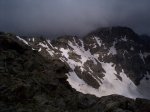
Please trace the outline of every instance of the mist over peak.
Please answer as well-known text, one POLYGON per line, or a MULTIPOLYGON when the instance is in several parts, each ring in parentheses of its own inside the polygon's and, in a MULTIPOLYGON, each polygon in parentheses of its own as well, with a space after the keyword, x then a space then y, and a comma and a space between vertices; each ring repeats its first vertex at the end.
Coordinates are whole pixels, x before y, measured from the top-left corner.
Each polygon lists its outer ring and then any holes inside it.
POLYGON ((77 35, 82 36, 91 31, 99 27, 118 26, 127 26, 133 28, 136 32, 140 34, 144 33, 146 34, 150 34, 150 13, 149 15, 150 6, 149 8, 150 1, 146 0, 140 1, 142 0, 135 0, 131 1, 127 0, 126 1, 120 0, 115 0, 111 1, 105 0, 93 0, 95 1, 87 0, 75 0, 77 1, 69 0, 45 0, 42 2, 39 0, 34 1, 30 0, 21 0, 23 1, 15 0, 12 1, 8 0, 0 0, 0 30, 3 31, 22 34, 23 35, 42 35, 50 37, 50 38, 62 35, 77 35))

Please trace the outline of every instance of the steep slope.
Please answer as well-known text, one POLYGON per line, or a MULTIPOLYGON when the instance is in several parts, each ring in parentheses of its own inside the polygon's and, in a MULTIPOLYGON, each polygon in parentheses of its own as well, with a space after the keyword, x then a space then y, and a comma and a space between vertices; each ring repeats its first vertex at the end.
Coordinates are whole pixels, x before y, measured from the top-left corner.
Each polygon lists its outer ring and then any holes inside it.
POLYGON ((50 59, 48 60, 40 55, 37 51, 33 50, 27 45, 20 41, 14 37, 7 35, 0 35, 0 112, 55 112, 78 111, 82 110, 85 111, 87 110, 99 100, 96 97, 88 95, 83 96, 82 94, 77 92, 73 89, 71 87, 66 80, 68 78, 65 74, 68 70, 64 63, 63 64, 60 60, 56 60, 50 59), (86 106, 90 107, 86 109, 87 108, 81 109, 85 106, 86 106), (86 99, 86 101, 83 100, 86 99))
MULTIPOLYGON (((132 98, 140 97, 142 98, 146 98, 150 99, 150 79, 149 81, 150 75, 150 48, 141 41, 139 37, 135 32, 128 28, 124 27, 114 27, 110 28, 102 28, 90 33, 82 39, 77 37, 69 36, 63 36, 56 39, 52 40, 41 38, 28 38, 25 43, 32 47, 33 49, 38 51, 44 56, 48 58, 60 59, 60 60, 68 65, 71 71, 67 74, 68 78, 67 80, 73 88, 83 93, 93 94, 99 97, 113 94, 117 94, 132 98)), ((20 40, 22 38, 18 37, 20 40)))
MULTIPOLYGON (((15 35, 5 34, 0 34, 0 112, 150 112, 150 100, 138 99, 134 100, 132 99, 126 98, 122 96, 113 95, 105 97, 99 99, 94 96, 90 95, 85 95, 76 91, 71 87, 67 81, 67 76, 64 74, 68 72, 68 67, 63 63, 52 55, 53 58, 48 55, 48 59, 39 54, 37 50, 31 48, 31 44, 25 40, 18 37, 16 39, 15 35)), ((38 51, 44 53, 44 49, 48 50, 51 54, 50 47, 47 47, 46 44, 42 42, 40 45, 44 46, 38 51)), ((36 41, 33 38, 32 41, 36 41)), ((74 71, 70 71, 71 73, 74 71)))

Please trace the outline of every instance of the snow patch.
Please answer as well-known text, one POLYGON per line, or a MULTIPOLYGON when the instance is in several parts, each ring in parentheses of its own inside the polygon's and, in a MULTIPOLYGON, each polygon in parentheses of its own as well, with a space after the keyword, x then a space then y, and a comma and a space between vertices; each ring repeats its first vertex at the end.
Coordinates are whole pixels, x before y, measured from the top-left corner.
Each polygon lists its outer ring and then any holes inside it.
POLYGON ((32 41, 33 43, 35 40, 33 36, 32 41))
POLYGON ((94 44, 93 48, 96 48, 97 47, 95 43, 94 44))
POLYGON ((121 40, 127 42, 127 37, 125 35, 123 39, 122 37, 121 40))
POLYGON ((81 61, 82 65, 88 60, 92 60, 94 64, 98 64, 97 63, 94 57, 91 53, 90 50, 86 50, 84 49, 84 45, 82 40, 80 40, 82 45, 83 46, 79 46, 75 41, 74 39, 75 45, 72 45, 74 44, 70 41, 69 40, 68 44, 72 49, 73 47, 73 52, 81 56, 81 61))
POLYGON ((63 56, 67 58, 69 58, 69 55, 68 54, 69 50, 68 49, 60 48, 60 50, 62 53, 61 52, 62 56, 63 56))
POLYGON ((46 45, 41 42, 40 41, 39 45, 45 48, 48 48, 47 43, 46 45))
POLYGON ((120 76, 122 78, 122 82, 121 80, 115 80, 118 79, 116 75, 114 74, 118 74, 117 73, 115 69, 115 65, 114 67, 113 63, 107 63, 101 62, 102 66, 104 69, 106 73, 104 73, 105 75, 102 81, 103 84, 101 85, 99 89, 101 96, 104 96, 113 94, 117 94, 125 96, 131 98, 142 97, 142 95, 137 91, 137 87, 136 86, 126 75, 122 69, 122 73, 121 71, 120 76))
POLYGON ((27 41, 26 40, 21 38, 22 37, 16 36, 18 39, 27 45, 29 45, 27 41))
POLYGON ((35 50, 33 47, 32 50, 35 50))
POLYGON ((113 54, 111 55, 116 55, 117 53, 117 51, 115 47, 116 42, 113 42, 113 46, 111 47, 110 48, 108 54, 108 55, 113 54))
POLYGON ((48 45, 41 42, 38 44, 47 50, 46 51, 52 56, 54 55, 54 51, 51 49, 50 49, 48 45))
POLYGON ((40 51, 43 49, 39 48, 38 52, 42 52, 40 51))
POLYGON ((49 45, 54 49, 58 49, 55 47, 53 47, 50 40, 46 40, 49 45))
POLYGON ((99 91, 96 89, 95 89, 87 84, 81 79, 79 78, 75 72, 69 72, 69 74, 67 74, 68 78, 67 80, 72 87, 72 88, 76 89, 76 91, 82 92, 84 94, 93 94, 97 96, 99 96, 99 91))
POLYGON ((66 62, 67 62, 68 66, 69 65, 72 70, 74 70, 76 66, 79 66, 81 69, 82 72, 84 69, 81 63, 82 62, 77 62, 69 58, 69 54, 67 53, 71 52, 70 49, 59 48, 61 49, 59 50, 63 53, 60 54, 65 58, 62 58, 60 59, 66 62))
POLYGON ((144 63, 145 64, 144 56, 141 51, 140 51, 139 55, 142 60, 144 63))
POLYGON ((150 75, 148 71, 147 72, 147 73, 144 78, 140 81, 140 85, 138 85, 138 92, 139 90, 144 97, 142 98, 145 98, 150 99, 150 75))
MULTIPOLYGON (((90 86, 84 81, 78 77, 76 73, 74 71, 67 74, 68 78, 67 80, 72 87, 73 88, 80 92, 84 93, 85 94, 92 94, 98 97, 107 96, 107 95, 116 94, 122 95, 127 97, 135 99, 135 98, 140 97, 138 98, 143 98, 143 95, 148 95, 148 99, 150 95, 148 94, 149 92, 140 93, 139 91, 143 92, 141 91, 148 89, 148 91, 150 91, 150 87, 146 84, 149 83, 150 83, 150 80, 146 81, 145 80, 141 81, 141 85, 137 87, 126 75, 122 69, 122 73, 121 71, 120 76, 122 79, 122 80, 117 79, 117 77, 118 76, 114 75, 118 73, 115 70, 115 65, 114 67, 113 63, 107 63, 101 62, 102 66, 106 72, 104 77, 103 78, 103 79, 93 77, 100 85, 99 89, 96 89, 90 86), (144 89, 143 90, 143 85, 146 88, 144 89), (102 83, 100 81, 101 79, 102 83)), ((150 79, 150 76, 146 76, 149 77, 150 79)), ((91 72, 90 74, 92 75, 91 72)))
POLYGON ((130 49, 132 51, 134 51, 133 45, 130 49))
POLYGON ((52 50, 48 49, 47 48, 47 52, 52 56, 54 55, 54 52, 52 50))
POLYGON ((94 54, 94 58, 98 60, 100 59, 98 59, 100 55, 98 54, 94 54))
POLYGON ((101 47, 102 44, 101 39, 100 41, 98 37, 94 37, 98 45, 101 47))

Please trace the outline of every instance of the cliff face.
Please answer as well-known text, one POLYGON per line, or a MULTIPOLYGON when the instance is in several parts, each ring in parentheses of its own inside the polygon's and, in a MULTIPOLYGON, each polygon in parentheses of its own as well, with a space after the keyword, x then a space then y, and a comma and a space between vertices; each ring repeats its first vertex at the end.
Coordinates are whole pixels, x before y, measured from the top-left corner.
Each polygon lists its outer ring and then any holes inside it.
MULTIPOLYGON (((122 96, 114 95, 107 96, 99 98, 92 95, 83 94, 76 91, 76 90, 80 91, 84 93, 88 93, 90 89, 96 91, 96 89, 104 83, 102 79, 105 79, 106 72, 104 64, 108 64, 108 68, 109 66, 108 62, 101 62, 101 57, 95 57, 94 53, 99 51, 94 51, 93 47, 89 47, 86 38, 83 40, 66 36, 57 40, 51 42, 48 40, 43 40, 36 38, 30 38, 26 40, 17 36, 3 33, 0 36, 0 111, 3 112, 67 112, 88 112, 128 112, 150 112, 150 100, 138 99, 133 100, 122 96), (90 77, 90 73, 96 74, 90 77), (97 79, 101 81, 99 84, 97 79), (101 76, 96 79, 97 76, 101 76), (84 91, 87 89, 87 92, 84 91), (92 48, 89 50, 87 49, 92 48)), ((97 42, 97 48, 100 43, 99 42, 96 37, 93 41, 97 42)), ((111 70, 114 65, 110 65, 111 70)), ((117 78, 121 80, 122 76, 117 78)), ((113 54, 110 53, 108 56, 113 54)))

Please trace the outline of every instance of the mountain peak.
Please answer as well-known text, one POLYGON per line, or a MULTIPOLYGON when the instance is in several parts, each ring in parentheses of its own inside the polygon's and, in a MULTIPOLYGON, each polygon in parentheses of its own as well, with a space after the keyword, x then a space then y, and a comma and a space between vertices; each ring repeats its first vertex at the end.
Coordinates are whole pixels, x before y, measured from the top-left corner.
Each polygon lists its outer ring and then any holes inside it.
POLYGON ((114 38, 121 38, 122 36, 126 36, 131 39, 133 39, 137 38, 137 34, 130 28, 126 27, 117 26, 115 27, 108 27, 98 28, 97 30, 93 31, 86 36, 87 37, 93 36, 97 36, 103 38, 103 37, 114 38))

